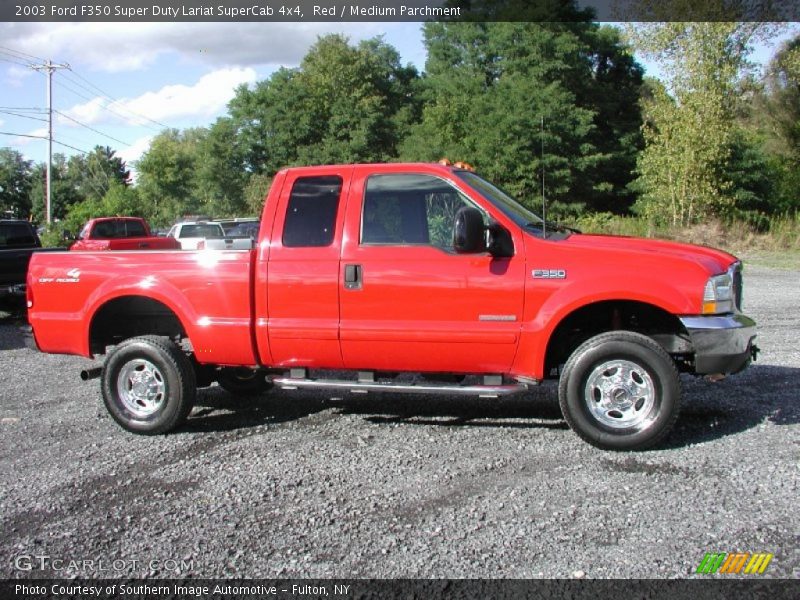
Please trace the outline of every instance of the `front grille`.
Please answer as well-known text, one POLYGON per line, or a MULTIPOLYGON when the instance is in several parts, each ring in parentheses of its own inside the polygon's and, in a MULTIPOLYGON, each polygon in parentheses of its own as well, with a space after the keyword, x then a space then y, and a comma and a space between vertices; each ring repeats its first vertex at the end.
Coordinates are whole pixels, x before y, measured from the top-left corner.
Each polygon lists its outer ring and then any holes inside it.
POLYGON ((741 262, 736 262, 732 267, 733 296, 736 310, 741 312, 742 306, 742 290, 743 286, 742 269, 741 262))

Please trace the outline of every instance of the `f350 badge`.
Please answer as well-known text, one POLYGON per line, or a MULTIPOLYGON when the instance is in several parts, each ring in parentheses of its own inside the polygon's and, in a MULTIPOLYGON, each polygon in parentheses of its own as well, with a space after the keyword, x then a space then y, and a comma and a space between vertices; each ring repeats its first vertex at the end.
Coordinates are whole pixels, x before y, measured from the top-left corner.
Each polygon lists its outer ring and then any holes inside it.
POLYGON ((563 269, 533 269, 532 272, 532 277, 535 279, 566 279, 566 271, 563 269))

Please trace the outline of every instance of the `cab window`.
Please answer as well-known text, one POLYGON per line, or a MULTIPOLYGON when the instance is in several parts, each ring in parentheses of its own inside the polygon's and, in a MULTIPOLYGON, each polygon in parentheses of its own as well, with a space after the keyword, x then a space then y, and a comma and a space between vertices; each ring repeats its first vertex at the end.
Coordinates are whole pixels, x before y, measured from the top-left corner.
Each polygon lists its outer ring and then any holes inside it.
POLYGON ((453 246, 453 226, 456 213, 464 206, 475 206, 463 194, 447 182, 434 176, 417 174, 387 174, 370 176, 367 182, 362 211, 361 243, 367 245, 373 244, 394 245, 430 245, 446 250, 451 250, 453 246))
POLYGON ((331 245, 334 238, 336 218, 342 186, 342 178, 337 176, 300 177, 294 182, 288 204, 282 237, 283 247, 322 247, 331 245))

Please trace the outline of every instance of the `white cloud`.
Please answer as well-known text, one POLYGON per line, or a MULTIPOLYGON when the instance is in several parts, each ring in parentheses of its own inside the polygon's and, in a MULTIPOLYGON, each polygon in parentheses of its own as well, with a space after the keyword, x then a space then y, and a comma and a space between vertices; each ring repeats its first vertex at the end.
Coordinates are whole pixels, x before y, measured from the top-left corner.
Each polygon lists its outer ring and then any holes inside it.
POLYGON ((6 71, 5 81, 9 87, 18 88, 22 86, 24 81, 36 73, 33 69, 26 68, 19 66, 11 66, 6 71))
POLYGON ((144 153, 148 150, 154 136, 146 136, 136 140, 131 146, 117 151, 117 155, 121 157, 126 163, 128 168, 131 172, 131 176, 134 182, 135 182, 137 174, 134 163, 139 160, 144 153))
POLYGON ((176 53, 185 60, 215 67, 235 65, 245 66, 266 65, 297 65, 319 35, 334 31, 360 39, 380 34, 385 28, 385 24, 372 23, 344 23, 333 25, 326 23, 140 23, 115 23, 0 23, 0 37, 5 45, 19 51, 60 61, 67 60, 99 71, 114 72, 141 70, 154 63, 160 55, 171 52, 176 53))
MULTIPOLYGON (((205 74, 193 85, 168 85, 157 91, 147 92, 135 98, 125 99, 109 104, 101 98, 95 98, 86 103, 74 106, 63 113, 73 119, 89 125, 111 120, 118 120, 123 116, 128 117, 128 124, 139 125, 149 122, 141 116, 157 121, 173 121, 184 118, 209 118, 222 111, 234 95, 236 86, 255 82, 257 75, 253 68, 225 68, 205 74), (104 109, 107 105, 113 113, 104 109)), ((64 125, 77 126, 74 122, 60 117, 59 121, 64 125)))
POLYGON ((12 145, 20 147, 28 145, 35 142, 37 143, 41 141, 41 138, 47 138, 48 134, 48 130, 45 126, 28 132, 25 137, 16 137, 11 140, 12 145))

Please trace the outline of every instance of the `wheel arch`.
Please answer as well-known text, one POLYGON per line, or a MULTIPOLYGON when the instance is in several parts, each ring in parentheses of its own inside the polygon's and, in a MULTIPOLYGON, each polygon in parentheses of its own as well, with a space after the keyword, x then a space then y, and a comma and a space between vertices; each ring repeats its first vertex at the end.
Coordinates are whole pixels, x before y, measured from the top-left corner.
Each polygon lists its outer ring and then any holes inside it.
POLYGON ((683 325, 675 314, 661 306, 649 302, 620 298, 618 299, 604 299, 573 307, 554 320, 545 336, 546 340, 541 357, 540 368, 545 378, 567 360, 572 352, 586 340, 601 333, 618 330, 632 331, 646 335, 661 345, 668 354, 690 353, 692 350, 688 335, 683 325))
POLYGON ((129 338, 148 335, 164 336, 172 339, 189 338, 189 332, 174 306, 165 299, 133 293, 122 293, 106 298, 95 306, 88 323, 87 334, 88 349, 91 354, 104 354, 106 346, 115 345, 129 338))

